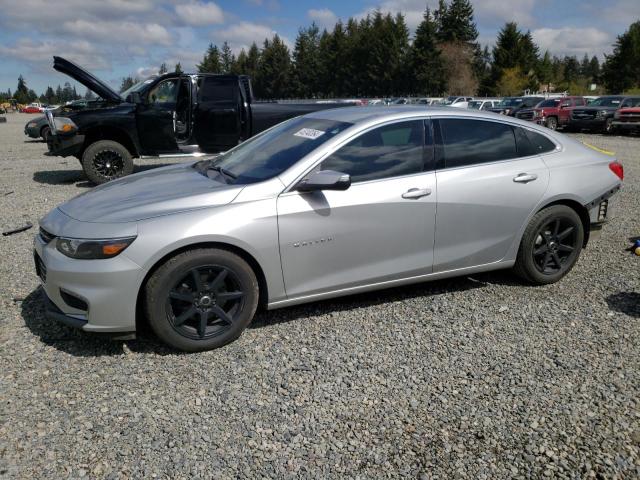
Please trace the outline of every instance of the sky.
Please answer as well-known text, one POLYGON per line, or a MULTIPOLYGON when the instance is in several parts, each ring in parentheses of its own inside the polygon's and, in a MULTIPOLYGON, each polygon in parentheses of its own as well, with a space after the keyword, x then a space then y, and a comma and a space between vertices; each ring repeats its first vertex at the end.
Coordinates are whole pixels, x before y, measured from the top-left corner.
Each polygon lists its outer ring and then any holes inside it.
MULTIPOLYGON (((15 89, 20 73, 39 95, 50 85, 54 88, 70 79, 52 69, 52 55, 59 55, 74 61, 116 87, 124 76, 133 75, 141 77, 154 73, 164 61, 171 70, 178 60, 185 71, 193 71, 210 42, 220 45, 226 40, 236 53, 255 41, 260 45, 265 38, 277 33, 292 48, 298 29, 314 23, 330 29, 338 19, 359 18, 376 9, 386 12, 403 12, 412 35, 421 20, 426 6, 437 7, 437 0, 332 0, 326 1, 276 0, 0 0, 0 90, 15 89)), ((493 46, 498 30, 508 21, 516 21, 521 29, 530 30, 541 49, 557 55, 596 55, 601 58, 611 52, 616 36, 624 32, 633 21, 640 20, 640 0, 472 0, 481 45, 493 46)), ((80 94, 85 88, 77 86, 80 94)))

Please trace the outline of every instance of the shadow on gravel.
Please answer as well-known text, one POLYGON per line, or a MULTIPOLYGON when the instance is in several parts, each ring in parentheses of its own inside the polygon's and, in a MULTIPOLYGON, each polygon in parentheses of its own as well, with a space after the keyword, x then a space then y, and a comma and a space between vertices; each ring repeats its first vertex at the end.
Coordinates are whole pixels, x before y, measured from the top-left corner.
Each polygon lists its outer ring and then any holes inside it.
POLYGON ((77 357, 94 357, 123 355, 131 351, 137 353, 152 353, 161 355, 174 354, 183 354, 163 345, 154 338, 145 333, 138 339, 125 341, 113 339, 109 334, 99 334, 84 332, 45 318, 42 288, 38 287, 23 300, 21 306, 21 314, 27 328, 45 344, 53 347, 58 350, 77 357))
POLYGON ((640 293, 634 292, 620 292, 606 297, 606 301, 610 309, 636 318, 640 318, 640 293))
MULTIPOLYGON (((89 182, 81 169, 76 170, 47 170, 34 172, 33 176, 33 180, 39 183, 51 185, 66 185, 76 183, 76 186, 82 188, 88 188, 96 186, 89 182)), ((163 164, 136 165, 134 169, 134 173, 142 172, 156 168, 174 165, 171 163, 167 163, 163 164)), ((69 163, 74 163, 73 161, 69 163)))
MULTIPOLYGON (((293 321, 302 321, 311 315, 342 312, 382 304, 396 302, 419 297, 428 297, 486 287, 491 284, 502 285, 522 285, 507 271, 500 271, 429 282, 348 296, 270 311, 259 311, 249 328, 260 328, 293 321)), ((116 340, 110 335, 84 332, 45 318, 42 287, 38 287, 23 300, 21 306, 21 314, 27 328, 45 344, 71 355, 81 357, 91 357, 124 355, 129 351, 137 353, 152 353, 162 355, 184 354, 161 344, 146 328, 142 328, 136 340, 116 340)))
POLYGON ((516 277, 508 271, 495 271, 467 276, 421 283, 336 298, 270 311, 260 311, 249 328, 261 328, 280 323, 302 320, 310 315, 318 315, 330 313, 338 313, 355 309, 420 297, 430 297, 442 294, 460 292, 478 288, 482 288, 492 284, 514 286, 523 286, 516 277))

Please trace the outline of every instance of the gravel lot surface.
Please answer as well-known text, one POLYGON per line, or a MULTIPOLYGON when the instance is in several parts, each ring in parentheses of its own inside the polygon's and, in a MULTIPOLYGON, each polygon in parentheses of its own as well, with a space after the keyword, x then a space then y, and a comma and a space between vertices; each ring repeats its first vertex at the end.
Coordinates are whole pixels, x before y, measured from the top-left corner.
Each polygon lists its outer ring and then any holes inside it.
MULTIPOLYGON (((117 342, 79 332, 44 319, 39 284, 32 265, 32 237, 37 228, 0 239, 2 252, 0 259, 0 477, 9 478, 447 478, 640 478, 640 258, 626 251, 629 236, 640 236, 640 138, 579 135, 585 141, 618 153, 627 175, 615 220, 606 227, 601 240, 588 246, 573 272, 559 284, 535 288, 522 286, 507 272, 441 281, 262 313, 238 341, 222 349, 200 354, 176 354, 147 335, 135 341, 117 342)), ((28 115, 9 114, 7 124, 0 124, 0 226, 4 230, 37 220, 57 204, 89 188, 76 160, 44 157, 45 145, 22 135, 28 115)), ((147 160, 138 169, 154 165, 147 160)))

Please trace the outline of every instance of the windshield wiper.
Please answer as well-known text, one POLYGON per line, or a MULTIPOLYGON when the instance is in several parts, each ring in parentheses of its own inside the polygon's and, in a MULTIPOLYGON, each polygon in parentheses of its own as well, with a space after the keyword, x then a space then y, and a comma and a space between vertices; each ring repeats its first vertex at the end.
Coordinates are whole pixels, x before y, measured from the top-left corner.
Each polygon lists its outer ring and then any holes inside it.
POLYGON ((220 166, 214 165, 210 166, 209 166, 207 170, 211 170, 215 171, 232 180, 233 180, 237 179, 237 175, 224 168, 220 166))

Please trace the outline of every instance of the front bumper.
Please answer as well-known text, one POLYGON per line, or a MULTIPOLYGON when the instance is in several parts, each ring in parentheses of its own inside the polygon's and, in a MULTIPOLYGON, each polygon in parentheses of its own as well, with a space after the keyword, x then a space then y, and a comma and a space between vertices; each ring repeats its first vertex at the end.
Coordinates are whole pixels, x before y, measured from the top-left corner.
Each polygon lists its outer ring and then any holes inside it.
POLYGON ((84 135, 73 134, 73 135, 64 136, 60 135, 50 135, 48 141, 48 150, 47 155, 54 156, 60 156, 64 157, 71 156, 79 156, 83 148, 85 137, 84 135))
POLYGON ((580 129, 594 130, 598 129, 600 130, 605 128, 606 116, 601 118, 589 119, 577 119, 571 118, 568 124, 569 127, 580 129))
POLYGON ((43 288, 48 300, 46 317, 86 331, 97 332, 130 332, 136 329, 136 307, 138 290, 143 277, 142 269, 123 254, 110 259, 100 260, 77 260, 66 257, 55 248, 56 239, 46 242, 40 235, 36 235, 34 241, 34 256, 37 272, 43 282, 43 288))
POLYGON ((25 124, 24 134, 32 138, 36 139, 40 137, 40 129, 36 127, 28 127, 28 123, 26 126, 25 124))
POLYGON ((624 122, 613 120, 612 125, 619 129, 624 130, 640 130, 640 122, 624 122))

